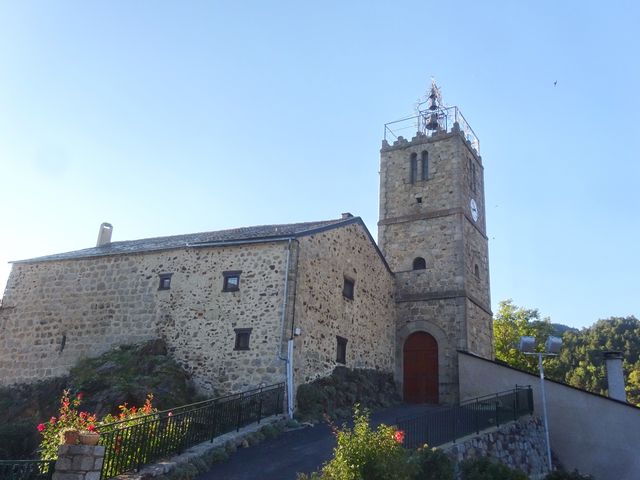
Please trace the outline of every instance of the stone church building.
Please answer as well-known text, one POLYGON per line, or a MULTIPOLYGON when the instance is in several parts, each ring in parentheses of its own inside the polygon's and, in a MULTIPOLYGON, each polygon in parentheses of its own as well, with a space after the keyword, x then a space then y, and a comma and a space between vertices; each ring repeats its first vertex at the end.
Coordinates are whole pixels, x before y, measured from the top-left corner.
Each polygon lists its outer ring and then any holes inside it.
POLYGON ((476 137, 456 107, 441 107, 436 85, 416 117, 387 125, 380 156, 380 211, 377 244, 360 218, 347 214, 332 220, 282 225, 271 225, 130 241, 111 241, 111 224, 102 224, 96 247, 14 262, 0 310, 0 384, 27 382, 65 374, 81 357, 97 355, 117 345, 163 337, 172 355, 190 372, 198 388, 205 393, 235 392, 263 384, 288 383, 289 409, 293 408, 295 387, 331 373, 338 364, 393 373, 403 397, 410 402, 450 403, 459 400, 458 350, 493 359, 488 257, 482 160, 476 137), (410 140, 394 134, 395 128, 407 120, 416 134, 410 140))

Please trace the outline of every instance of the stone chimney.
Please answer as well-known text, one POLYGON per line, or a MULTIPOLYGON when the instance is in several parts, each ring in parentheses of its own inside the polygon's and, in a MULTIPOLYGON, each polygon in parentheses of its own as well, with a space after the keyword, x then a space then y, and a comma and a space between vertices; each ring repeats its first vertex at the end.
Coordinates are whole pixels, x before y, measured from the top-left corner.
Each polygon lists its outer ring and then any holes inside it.
POLYGON ((353 218, 353 215, 351 213, 347 212, 343 213, 342 212, 341 217, 342 219, 346 219, 353 218))
POLYGON ((96 246, 97 247, 103 246, 108 244, 111 242, 111 238, 113 227, 110 223, 103 222, 100 226, 99 233, 96 246))
POLYGON ((623 357, 621 351, 605 351, 604 354, 606 365, 608 384, 608 397, 625 402, 627 401, 626 396, 623 372, 623 357))

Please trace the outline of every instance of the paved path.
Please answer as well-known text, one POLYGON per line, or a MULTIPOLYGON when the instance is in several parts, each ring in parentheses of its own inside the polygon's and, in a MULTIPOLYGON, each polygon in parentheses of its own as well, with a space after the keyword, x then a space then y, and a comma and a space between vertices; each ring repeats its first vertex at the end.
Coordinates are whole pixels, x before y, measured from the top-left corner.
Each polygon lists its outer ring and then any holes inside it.
MULTIPOLYGON (((253 447, 240 449, 230 457, 229 461, 215 465, 209 472, 200 476, 195 480, 295 480, 298 472, 308 473, 316 470, 326 461, 330 458, 335 444, 335 439, 328 425, 323 424, 288 432, 275 439, 265 441, 253 447)), ((421 413, 439 407, 424 405, 401 405, 377 411, 372 414, 371 419, 374 426, 381 423, 394 424, 398 416, 417 415, 421 413)))

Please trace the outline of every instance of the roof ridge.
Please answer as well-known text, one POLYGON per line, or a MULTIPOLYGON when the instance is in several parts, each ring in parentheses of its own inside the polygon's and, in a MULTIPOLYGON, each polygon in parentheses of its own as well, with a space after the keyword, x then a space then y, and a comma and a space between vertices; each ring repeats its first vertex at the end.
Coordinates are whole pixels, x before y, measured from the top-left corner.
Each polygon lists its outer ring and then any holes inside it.
POLYGON ((278 237, 291 237, 320 228, 352 222, 356 217, 315 221, 273 224, 268 224, 192 233, 116 241, 103 245, 15 261, 9 263, 32 263, 79 258, 85 258, 132 253, 187 248, 194 245, 215 243, 220 244, 243 241, 254 241, 274 239, 278 237))

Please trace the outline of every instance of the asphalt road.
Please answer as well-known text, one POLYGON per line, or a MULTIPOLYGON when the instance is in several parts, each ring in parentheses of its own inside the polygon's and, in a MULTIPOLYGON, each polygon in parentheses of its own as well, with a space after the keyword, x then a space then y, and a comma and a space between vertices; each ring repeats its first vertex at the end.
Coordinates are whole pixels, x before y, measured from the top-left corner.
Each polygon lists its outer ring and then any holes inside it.
MULTIPOLYGON (((298 472, 308 473, 319 469, 323 463, 331 457, 336 440, 327 424, 319 424, 312 427, 286 432, 276 439, 266 440, 258 445, 252 447, 240 449, 226 462, 215 465, 213 469, 197 478, 197 480, 295 480, 298 472)), ((426 405, 402 405, 376 411, 372 414, 371 419, 373 426, 381 423, 394 424, 397 417, 408 415, 418 415, 423 412, 439 407, 426 405)))

